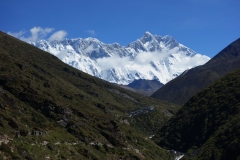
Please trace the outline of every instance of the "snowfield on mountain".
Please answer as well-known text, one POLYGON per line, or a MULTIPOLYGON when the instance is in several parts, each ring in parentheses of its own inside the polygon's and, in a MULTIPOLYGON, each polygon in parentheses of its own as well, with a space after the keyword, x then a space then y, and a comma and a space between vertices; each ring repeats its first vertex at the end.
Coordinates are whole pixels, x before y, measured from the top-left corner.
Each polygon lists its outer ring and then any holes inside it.
POLYGON ((140 79, 153 80, 155 79, 164 84, 178 76, 186 70, 205 63, 210 59, 208 56, 197 53, 185 46, 179 43, 173 38, 170 36, 163 36, 153 35, 149 32, 146 32, 142 37, 126 46, 122 46, 117 43, 109 44, 105 44, 97 39, 95 38, 85 38, 67 39, 60 41, 55 40, 53 41, 42 40, 35 42, 28 42, 31 44, 58 57, 62 61, 84 72, 112 83, 122 84, 126 85, 136 80, 140 79))

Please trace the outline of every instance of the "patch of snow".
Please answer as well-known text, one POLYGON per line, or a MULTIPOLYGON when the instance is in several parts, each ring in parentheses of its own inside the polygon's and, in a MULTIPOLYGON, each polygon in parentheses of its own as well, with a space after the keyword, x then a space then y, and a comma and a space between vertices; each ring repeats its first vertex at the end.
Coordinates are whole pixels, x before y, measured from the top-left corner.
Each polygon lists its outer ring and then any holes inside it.
POLYGON ((110 44, 106 44, 94 38, 88 38, 84 39, 80 38, 50 41, 42 40, 35 42, 29 42, 33 45, 56 56, 64 62, 80 70, 89 74, 113 83, 122 84, 126 85, 137 79, 144 79, 151 80, 156 79, 164 84, 180 75, 184 71, 193 67, 206 63, 210 58, 204 55, 199 54, 179 43, 170 36, 160 37, 162 36, 153 35, 149 32, 146 32, 143 37, 133 42, 126 46, 121 46, 116 43, 110 44))

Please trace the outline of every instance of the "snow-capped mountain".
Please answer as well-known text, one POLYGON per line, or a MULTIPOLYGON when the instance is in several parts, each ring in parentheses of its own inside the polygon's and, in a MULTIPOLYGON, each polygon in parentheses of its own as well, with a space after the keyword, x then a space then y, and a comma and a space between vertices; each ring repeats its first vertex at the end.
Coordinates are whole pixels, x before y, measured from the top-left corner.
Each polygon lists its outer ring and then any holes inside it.
POLYGON ((122 46, 117 43, 109 44, 105 44, 97 39, 95 38, 86 38, 66 39, 62 41, 50 41, 42 40, 35 42, 29 42, 33 45, 56 56, 64 62, 82 71, 110 82, 124 85, 128 84, 137 79, 142 79, 151 80, 156 79, 164 84, 181 74, 185 70, 203 64, 209 60, 209 57, 197 53, 185 46, 179 43, 173 38, 170 36, 159 36, 146 32, 142 37, 126 46, 122 46))

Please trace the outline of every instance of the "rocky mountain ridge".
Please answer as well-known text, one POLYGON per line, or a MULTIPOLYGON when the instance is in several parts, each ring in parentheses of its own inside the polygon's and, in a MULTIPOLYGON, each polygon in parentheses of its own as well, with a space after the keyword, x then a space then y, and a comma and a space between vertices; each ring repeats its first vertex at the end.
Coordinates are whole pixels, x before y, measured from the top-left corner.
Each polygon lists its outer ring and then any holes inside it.
POLYGON ((62 61, 84 72, 107 81, 114 83, 126 85, 136 80, 140 79, 153 80, 155 79, 164 84, 181 74, 184 70, 203 64, 209 60, 210 58, 204 55, 199 54, 187 47, 179 43, 171 36, 162 36, 152 35, 150 32, 146 32, 142 37, 126 46, 122 46, 117 43, 109 44, 105 44, 97 39, 95 38, 86 38, 66 39, 62 41, 51 41, 42 40, 35 42, 28 42, 31 44, 58 57, 62 61))

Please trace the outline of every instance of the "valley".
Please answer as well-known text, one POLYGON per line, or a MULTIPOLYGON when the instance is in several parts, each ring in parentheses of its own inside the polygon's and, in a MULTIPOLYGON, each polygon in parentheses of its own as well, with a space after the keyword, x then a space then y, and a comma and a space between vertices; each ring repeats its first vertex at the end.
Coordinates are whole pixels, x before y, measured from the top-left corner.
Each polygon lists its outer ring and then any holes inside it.
MULTIPOLYGON (((110 84, 107 79, 88 74, 67 64, 64 60, 76 51, 61 52, 62 59, 58 56, 62 42, 53 42, 49 47, 43 46, 42 50, 27 43, 8 35, 0 31, 0 141, 0 158, 5 159, 141 159, 161 159, 165 160, 180 159, 215 159, 219 160, 226 159, 239 159, 239 100, 240 76, 239 67, 240 43, 239 39, 230 44, 204 65, 198 66, 183 72, 185 70, 174 72, 175 79, 162 79, 156 75, 152 76, 137 74, 131 78, 125 78, 117 82, 115 78, 110 84), (50 47, 55 43, 55 53, 51 54, 43 50, 50 47), (150 98, 136 92, 155 92, 150 98), (129 85, 116 85, 116 83, 129 85), (148 76, 151 80, 145 80, 148 76)), ((159 39, 169 48, 176 50, 176 45, 178 54, 182 56, 182 60, 188 56, 193 57, 197 55, 203 58, 203 56, 191 51, 167 36, 163 37, 154 36, 147 32, 142 38, 130 44, 128 49, 115 44, 115 49, 92 38, 90 46, 97 43, 111 50, 134 50, 134 52, 124 53, 128 56, 137 58, 137 53, 141 54, 144 48, 147 54, 160 48, 152 45, 159 39)), ((78 55, 87 54, 92 56, 91 62, 97 63, 97 58, 113 57, 107 51, 93 52, 92 48, 88 48, 89 52, 79 51, 78 55)), ((87 41, 82 39, 63 41, 68 44, 87 41)), ((171 52, 167 60, 158 59, 158 62, 170 62, 171 56, 177 55, 171 52)), ((173 71, 166 73, 172 76, 173 71)))
POLYGON ((143 158, 148 159, 168 159, 173 156, 167 151, 158 146, 151 140, 146 138, 159 130, 162 125, 178 110, 180 106, 163 102, 131 92, 75 69, 62 62, 56 57, 35 47, 10 36, 0 31, 0 68, 1 72, 0 77, 0 100, 1 104, 0 109, 0 134, 2 141, 0 148, 0 154, 1 158, 29 159, 43 159, 47 158, 56 159, 104 159, 124 159, 128 158, 135 159, 139 159, 143 158), (130 118, 128 114, 131 111, 137 110, 142 106, 154 107, 154 111, 144 114, 136 116, 130 118))

